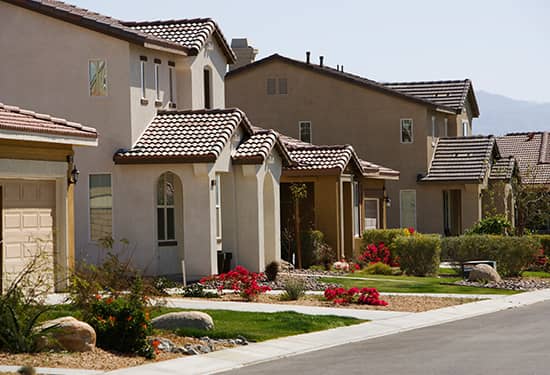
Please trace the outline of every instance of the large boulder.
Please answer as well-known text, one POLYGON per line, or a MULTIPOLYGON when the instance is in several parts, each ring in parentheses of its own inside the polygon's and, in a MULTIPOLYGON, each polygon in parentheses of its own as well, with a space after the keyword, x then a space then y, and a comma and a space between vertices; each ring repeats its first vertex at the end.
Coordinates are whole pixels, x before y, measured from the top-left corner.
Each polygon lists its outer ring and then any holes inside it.
POLYGON ((60 349, 72 352, 84 352, 94 350, 96 343, 96 331, 88 324, 78 320, 73 317, 68 316, 44 322, 36 329, 44 333, 37 338, 37 348, 40 350, 60 349))
POLYGON ((157 317, 152 320, 152 324, 154 328, 159 329, 173 330, 181 328, 191 328, 205 330, 211 330, 214 326, 213 319, 206 313, 194 311, 186 311, 184 312, 174 312, 165 314, 157 317))
POLYGON ((486 264, 478 264, 473 267, 469 274, 468 278, 470 281, 493 282, 498 282, 502 281, 501 277, 496 270, 492 267, 486 264))

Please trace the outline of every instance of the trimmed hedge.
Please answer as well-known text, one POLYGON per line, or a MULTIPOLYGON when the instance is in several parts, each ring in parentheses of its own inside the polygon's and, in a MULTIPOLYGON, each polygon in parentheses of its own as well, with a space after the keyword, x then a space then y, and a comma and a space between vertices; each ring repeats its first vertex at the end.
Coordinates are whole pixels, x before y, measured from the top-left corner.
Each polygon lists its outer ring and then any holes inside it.
POLYGON ((419 276, 436 275, 439 269, 441 249, 441 237, 438 235, 428 235, 417 234, 410 236, 397 236, 392 242, 391 246, 392 253, 399 257, 400 269, 409 275, 419 276))
POLYGON ((534 236, 524 236, 520 237, 489 235, 467 235, 469 236, 451 237, 447 237, 442 240, 442 258, 452 260, 461 263, 468 261, 483 260, 493 260, 497 262, 497 269, 500 275, 507 277, 510 276, 519 276, 533 261, 538 254, 541 247, 541 243, 539 239, 534 236))
POLYGON ((370 244, 375 244, 377 247, 380 243, 384 243, 386 246, 390 246, 396 237, 401 236, 405 234, 404 229, 373 229, 371 230, 367 230, 363 233, 362 240, 361 248, 364 249, 370 244))

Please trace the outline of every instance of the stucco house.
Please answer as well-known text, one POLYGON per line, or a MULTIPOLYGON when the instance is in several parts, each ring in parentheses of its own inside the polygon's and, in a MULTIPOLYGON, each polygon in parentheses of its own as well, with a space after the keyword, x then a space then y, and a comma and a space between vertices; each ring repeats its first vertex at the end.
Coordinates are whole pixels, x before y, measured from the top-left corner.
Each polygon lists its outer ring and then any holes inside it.
MULTIPOLYGON (((346 72, 343 66, 328 67, 322 56, 316 62, 307 52, 305 62, 275 54, 256 61, 250 61, 226 74, 226 100, 228 105, 237 106, 246 112, 251 121, 301 140, 317 144, 351 144, 360 158, 400 171, 399 181, 387 181, 386 188, 388 199, 387 218, 389 227, 414 227, 423 233, 448 233, 444 220, 447 197, 451 194, 463 196, 460 201, 468 202, 469 184, 455 184, 451 191, 444 185, 428 184, 420 180, 428 174, 438 140, 447 137, 467 137, 472 135, 472 121, 480 115, 471 80, 393 83, 382 83, 346 72)), ((482 217, 481 209, 470 215, 466 206, 462 206, 460 233, 482 217)), ((255 54, 241 40, 234 49, 238 56, 252 58, 255 54), (240 53, 238 48, 247 49, 248 53, 240 53)))
POLYGON ((129 240, 134 263, 151 275, 182 274, 182 260, 188 280, 218 272, 217 255, 219 250, 233 253, 233 264, 240 263, 255 271, 263 270, 265 262, 279 257, 279 176, 288 156, 274 137, 253 136, 251 125, 240 110, 225 108, 224 77, 227 65, 235 62, 235 56, 215 22, 210 19, 191 19, 144 22, 125 22, 54 0, 0 0, 0 46, 4 58, 0 70, 0 99, 94 125, 102 135, 102 143, 95 149, 76 150, 82 181, 75 187, 76 258, 95 260, 100 252, 98 241, 105 237, 129 240), (267 141, 259 154, 247 155, 247 145, 267 141))
MULTIPOLYGON (((324 234, 327 244, 332 247, 337 258, 344 257, 350 259, 359 251, 361 236, 364 228, 373 229, 386 228, 386 208, 385 181, 399 179, 399 172, 370 163, 359 158, 351 145, 315 145, 287 136, 281 135, 281 139, 288 151, 293 164, 283 167, 281 182, 281 222, 283 231, 294 228, 294 199, 291 192, 291 184, 306 185, 307 195, 300 203, 300 229, 303 233, 310 229, 320 230, 324 234)), ((304 254, 304 262, 306 266, 312 261, 311 254, 304 254)))
POLYGON ((512 157, 517 160, 522 190, 520 201, 520 209, 518 209, 518 215, 519 227, 524 226, 532 230, 550 234, 550 132, 525 132, 523 133, 513 133, 502 136, 496 139, 498 145, 501 153, 505 156, 512 157))
POLYGON ((74 187, 78 177, 74 156, 74 147, 79 146, 97 147, 97 133, 95 129, 59 118, 0 103, 0 294, 8 288, 14 277, 20 273, 35 256, 41 257, 37 264, 42 268, 41 276, 47 287, 61 290, 66 286, 68 271, 74 264, 75 249, 74 238, 74 187))

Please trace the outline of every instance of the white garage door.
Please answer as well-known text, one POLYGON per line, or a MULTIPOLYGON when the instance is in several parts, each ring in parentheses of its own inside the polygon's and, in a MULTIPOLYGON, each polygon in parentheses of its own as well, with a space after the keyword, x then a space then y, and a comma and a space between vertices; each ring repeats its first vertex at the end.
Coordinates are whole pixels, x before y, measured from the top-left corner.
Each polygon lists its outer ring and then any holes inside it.
POLYGON ((2 189, 3 200, 2 209, 3 213, 2 222, 3 231, 2 235, 3 243, 2 261, 3 265, 2 286, 5 291, 14 276, 18 274, 32 258, 40 253, 40 264, 42 271, 38 276, 42 277, 46 276, 49 286, 53 286, 54 251, 55 203, 55 181, 40 181, 0 180, 0 185, 2 189))

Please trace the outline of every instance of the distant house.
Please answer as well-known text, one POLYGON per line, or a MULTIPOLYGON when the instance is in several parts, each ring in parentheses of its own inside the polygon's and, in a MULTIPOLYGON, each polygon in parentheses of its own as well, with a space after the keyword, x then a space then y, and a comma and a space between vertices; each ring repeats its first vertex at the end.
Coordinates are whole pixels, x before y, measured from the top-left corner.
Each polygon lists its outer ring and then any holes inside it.
MULTIPOLYGON (((350 259, 359 251, 361 236, 364 228, 375 229, 386 228, 386 206, 385 183, 389 180, 398 180, 399 172, 359 159, 351 145, 315 145, 282 135, 281 139, 288 151, 293 164, 284 167, 281 179, 281 222, 284 233, 292 232, 294 225, 294 201, 291 190, 293 184, 306 185, 308 195, 300 202, 301 230, 303 234, 312 229, 319 230, 324 234, 326 242, 332 247, 336 258, 346 257, 350 259)), ((286 243, 283 237, 283 254, 288 257, 295 243, 295 239, 286 243)), ((304 253, 304 264, 309 265, 312 261, 312 254, 304 253)))
POLYGON ((95 129, 59 118, 0 103, 0 245, 0 294, 7 289, 16 276, 24 269, 35 256, 41 257, 37 263, 41 270, 34 281, 52 289, 61 290, 66 287, 68 272, 74 265, 75 257, 74 230, 74 187, 78 177, 74 156, 74 148, 80 146, 97 147, 97 133, 95 129))
POLYGON ((251 125, 241 110, 225 108, 224 76, 228 65, 236 59, 217 24, 212 19, 192 19, 144 22, 124 22, 58 1, 0 0, 0 50, 5 51, 0 69, 0 99, 96 126, 103 138, 98 148, 76 151, 82 178, 75 191, 76 250, 78 259, 96 260, 101 238, 129 239, 134 263, 150 275, 173 275, 181 273, 183 260, 188 278, 193 279, 218 272, 217 251, 232 252, 232 263, 244 265, 254 271, 263 271, 266 262, 280 258, 279 223, 279 180, 282 168, 289 160, 284 149, 272 139, 260 150, 246 151, 247 145, 254 141, 251 125))
POLYGON ((513 133, 497 138, 497 143, 502 154, 516 159, 518 164, 522 186, 526 188, 527 197, 523 197, 520 203, 524 206, 519 210, 520 218, 519 216, 520 224, 526 225, 529 229, 547 232, 550 232, 550 132, 531 132, 527 133, 513 133), (534 194, 534 196, 530 197, 527 196, 534 194))
MULTIPOLYGON (((432 160, 438 147, 443 148, 445 138, 472 137, 472 121, 480 115, 471 80, 394 83, 381 83, 346 72, 342 66, 335 68, 326 66, 322 58, 314 63, 308 53, 304 62, 275 54, 232 70, 226 76, 226 98, 228 105, 241 107, 253 122, 276 130, 295 138, 316 144, 351 144, 360 158, 400 171, 399 181, 389 181, 386 186, 388 200, 387 217, 389 227, 413 227, 422 232, 435 233, 462 233, 483 216, 481 204, 470 204, 473 196, 488 188, 487 179, 491 169, 485 169, 486 175, 473 178, 466 175, 455 179, 452 186, 430 181, 435 171, 432 160), (451 224, 444 219, 449 213, 449 200, 454 201, 455 222, 451 224)), ((466 172, 471 161, 456 155, 465 168, 456 170, 466 172)), ((465 138, 460 145, 470 142, 465 138)), ((492 158, 486 157, 485 162, 491 162, 492 158)))

